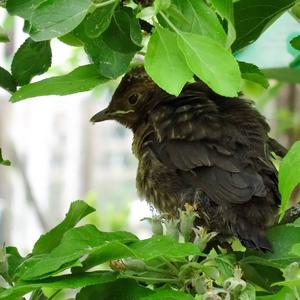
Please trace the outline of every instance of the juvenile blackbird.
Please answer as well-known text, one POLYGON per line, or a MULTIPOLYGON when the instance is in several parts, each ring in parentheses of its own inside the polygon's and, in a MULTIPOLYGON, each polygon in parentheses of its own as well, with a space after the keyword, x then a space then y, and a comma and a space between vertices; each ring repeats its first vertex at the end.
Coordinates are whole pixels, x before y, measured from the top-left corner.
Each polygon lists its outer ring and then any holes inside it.
POLYGON ((109 106, 92 117, 91 122, 98 122, 113 119, 131 129, 134 135, 132 149, 139 162, 136 179, 138 193, 160 211, 175 214, 185 203, 196 204, 201 224, 209 230, 217 231, 223 235, 236 236, 248 248, 255 248, 270 252, 272 247, 265 234, 265 229, 274 223, 277 215, 280 198, 277 185, 277 172, 271 160, 271 151, 283 156, 285 149, 274 140, 268 137, 269 127, 264 118, 253 106, 251 102, 238 98, 227 98, 216 94, 200 80, 186 85, 178 97, 170 95, 157 86, 148 76, 141 66, 132 70, 124 76, 113 96, 109 106))

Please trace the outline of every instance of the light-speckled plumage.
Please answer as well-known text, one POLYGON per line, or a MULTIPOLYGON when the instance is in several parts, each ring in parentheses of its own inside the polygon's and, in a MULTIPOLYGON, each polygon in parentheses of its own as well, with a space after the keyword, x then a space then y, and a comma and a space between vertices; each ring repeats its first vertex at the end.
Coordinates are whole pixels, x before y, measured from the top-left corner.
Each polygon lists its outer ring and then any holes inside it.
POLYGON ((271 151, 280 151, 276 142, 268 137, 269 128, 263 116, 254 109, 251 102, 237 98, 231 99, 217 95, 202 82, 188 83, 178 97, 169 95, 157 86, 146 74, 143 68, 136 68, 124 77, 107 109, 97 114, 91 120, 95 122, 113 118, 133 130, 134 138, 132 149, 139 161, 137 176, 137 188, 141 196, 154 205, 158 210, 175 214, 187 202, 196 204, 200 217, 199 223, 222 234, 237 236, 246 247, 271 251, 271 246, 265 235, 265 229, 274 223, 280 201, 277 185, 277 172, 271 161, 271 151))

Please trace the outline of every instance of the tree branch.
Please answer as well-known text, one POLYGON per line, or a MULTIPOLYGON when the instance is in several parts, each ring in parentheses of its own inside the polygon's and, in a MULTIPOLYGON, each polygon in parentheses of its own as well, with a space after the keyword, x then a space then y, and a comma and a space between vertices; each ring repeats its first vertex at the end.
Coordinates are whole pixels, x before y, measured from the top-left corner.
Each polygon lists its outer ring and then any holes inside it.
POLYGON ((279 222, 280 225, 284 224, 293 223, 296 219, 300 217, 300 202, 299 202, 285 212, 283 219, 279 222))

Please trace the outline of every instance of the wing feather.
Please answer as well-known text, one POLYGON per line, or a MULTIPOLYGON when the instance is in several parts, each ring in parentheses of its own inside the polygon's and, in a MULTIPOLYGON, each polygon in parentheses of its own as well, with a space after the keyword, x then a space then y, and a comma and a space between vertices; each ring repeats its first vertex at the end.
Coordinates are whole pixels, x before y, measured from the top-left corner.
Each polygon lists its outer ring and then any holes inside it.
POLYGON ((249 139, 259 137, 259 132, 251 132, 247 135, 243 135, 240 129, 231 122, 226 123, 226 119, 222 116, 219 105, 202 93, 197 93, 188 91, 182 93, 178 98, 172 97, 158 105, 151 115, 150 120, 157 136, 158 144, 153 146, 155 151, 165 164, 178 170, 184 181, 196 189, 201 189, 214 201, 219 204, 226 203, 244 203, 250 200, 253 196, 262 197, 266 196, 266 189, 262 178, 253 166, 253 162, 247 158, 247 151, 252 151, 249 139))

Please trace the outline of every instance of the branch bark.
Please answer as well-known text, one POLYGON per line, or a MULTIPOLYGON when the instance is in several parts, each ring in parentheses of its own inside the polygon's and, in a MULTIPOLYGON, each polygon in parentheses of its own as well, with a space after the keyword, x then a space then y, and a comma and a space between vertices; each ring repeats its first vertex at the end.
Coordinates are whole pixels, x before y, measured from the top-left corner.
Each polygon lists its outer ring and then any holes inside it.
POLYGON ((287 210, 283 218, 279 223, 280 225, 285 224, 293 223, 296 219, 300 217, 300 202, 294 205, 294 206, 287 210))

